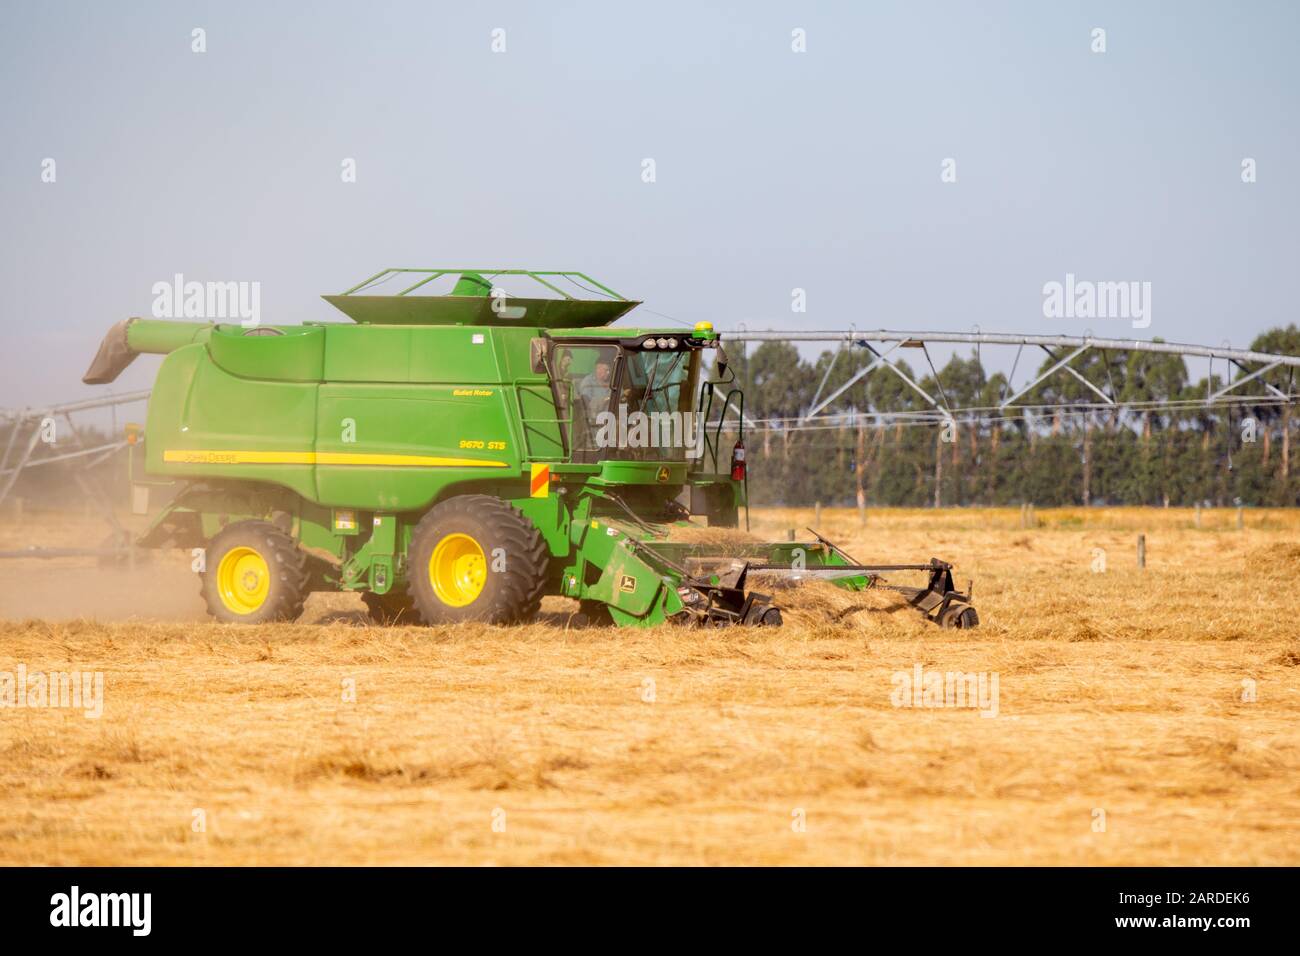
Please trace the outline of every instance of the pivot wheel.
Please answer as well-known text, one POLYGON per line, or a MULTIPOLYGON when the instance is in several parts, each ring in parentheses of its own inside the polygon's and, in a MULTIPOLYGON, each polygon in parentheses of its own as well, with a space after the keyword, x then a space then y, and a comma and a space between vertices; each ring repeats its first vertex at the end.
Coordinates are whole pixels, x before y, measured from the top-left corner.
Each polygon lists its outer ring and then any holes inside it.
POLYGON ((979 622, 978 614, 972 606, 964 604, 952 604, 940 614, 938 621, 939 627, 958 629, 970 629, 978 626, 979 622))
POLYGON ((452 497, 429 510, 412 532, 408 569, 408 590, 412 603, 425 623, 436 624, 470 621, 513 623, 530 620, 537 612, 547 578, 550 554, 540 533, 524 515, 501 499, 482 494, 452 497))
POLYGON ((406 592, 391 591, 382 595, 372 592, 363 592, 362 599, 367 608, 371 620, 377 624, 386 625, 418 623, 419 619, 409 596, 406 592))
POLYGON ((206 549, 201 592, 207 604, 208 613, 222 621, 251 624, 293 620, 300 616, 307 592, 307 556, 290 536, 268 522, 248 521, 230 525, 213 538, 206 549))

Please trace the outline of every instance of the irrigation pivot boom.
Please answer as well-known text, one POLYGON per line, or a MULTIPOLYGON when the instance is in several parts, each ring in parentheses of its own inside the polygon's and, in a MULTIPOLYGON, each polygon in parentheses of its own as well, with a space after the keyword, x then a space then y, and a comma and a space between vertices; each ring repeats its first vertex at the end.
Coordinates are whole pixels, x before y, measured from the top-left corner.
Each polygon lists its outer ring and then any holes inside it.
POLYGON ((827 413, 835 401, 877 368, 898 375, 930 408, 934 419, 951 419, 956 412, 1003 412, 1014 407, 1036 387, 1056 375, 1068 375, 1088 389, 1095 398, 1095 407, 1135 407, 1136 403, 1122 400, 1106 382, 1092 382, 1071 365, 1090 351, 1174 355, 1184 359, 1197 357, 1224 363, 1224 367, 1235 370, 1237 377, 1218 389, 1207 391, 1203 404, 1246 402, 1257 404, 1281 404, 1294 402, 1298 396, 1290 388, 1285 392, 1262 378, 1277 368, 1300 369, 1300 356, 1232 348, 1106 337, 974 332, 876 330, 786 331, 736 331, 724 333, 727 342, 799 342, 839 344, 833 360, 857 347, 865 353, 860 367, 831 394, 821 395, 833 367, 828 368, 816 393, 796 421, 781 423, 782 427, 798 428, 827 413), (978 347, 1014 346, 1017 350, 1008 382, 1013 379, 1025 348, 1041 350, 1053 363, 1016 389, 1003 394, 995 407, 963 408, 951 405, 942 397, 931 394, 896 364, 899 349, 920 349, 935 372, 929 353, 930 344, 969 344, 978 347), (1237 390, 1252 381, 1263 387, 1266 394, 1245 396, 1237 390))

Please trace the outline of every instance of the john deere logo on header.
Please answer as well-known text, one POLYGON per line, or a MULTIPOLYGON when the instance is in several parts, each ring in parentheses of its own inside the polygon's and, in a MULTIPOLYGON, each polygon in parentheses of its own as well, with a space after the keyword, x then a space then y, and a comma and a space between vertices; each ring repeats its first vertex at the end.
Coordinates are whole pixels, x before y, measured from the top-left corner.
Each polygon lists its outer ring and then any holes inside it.
POLYGON ((659 469, 656 477, 658 482, 665 483, 670 480, 670 469, 666 466, 659 469))

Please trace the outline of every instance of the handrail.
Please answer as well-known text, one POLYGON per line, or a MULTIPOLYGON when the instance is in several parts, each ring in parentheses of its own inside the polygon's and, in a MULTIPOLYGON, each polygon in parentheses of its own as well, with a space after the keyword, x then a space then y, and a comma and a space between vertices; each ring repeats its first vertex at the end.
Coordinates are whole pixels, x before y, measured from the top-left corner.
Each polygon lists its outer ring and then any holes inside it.
POLYGON ((714 473, 718 472, 718 456, 721 450, 721 433, 726 421, 727 411, 731 408, 736 407, 738 416, 738 440, 743 442, 744 418, 744 392, 740 387, 734 387, 727 392, 722 404, 722 408, 711 439, 708 424, 717 384, 727 384, 704 381, 701 386, 699 404, 703 409, 705 455, 710 455, 714 473), (732 400, 733 396, 739 396, 739 405, 734 407, 732 400))
MULTIPOLYGON (((702 382, 696 407, 702 411, 704 426, 703 430, 705 447, 701 460, 712 451, 711 443, 708 431, 708 422, 711 411, 714 388, 713 383, 707 380, 702 382), (707 405, 706 402, 706 391, 707 393, 707 405)), ((713 451, 712 458, 714 470, 716 473, 716 451, 713 451)))
POLYGON ((557 418, 529 418, 523 407, 522 394, 525 389, 544 389, 544 392, 530 391, 533 396, 542 395, 553 404, 554 396, 549 384, 523 382, 516 385, 514 392, 519 418, 525 459, 532 461, 545 461, 567 462, 569 455, 568 430, 565 426, 570 424, 571 419, 557 418), (530 425, 556 424, 559 428, 561 455, 539 458, 533 454, 529 437, 530 425))
POLYGON ((494 277, 503 275, 522 276, 532 279, 567 300, 576 301, 577 297, 571 295, 543 277, 567 279, 577 285, 575 277, 595 287, 608 297, 620 301, 631 301, 581 271, 534 270, 520 269, 452 268, 448 267, 420 268, 391 267, 382 270, 340 294, 345 296, 354 294, 380 281, 399 274, 427 274, 425 278, 395 294, 402 296, 444 275, 472 273, 494 277))
POLYGON ((737 409, 738 419, 738 442, 743 444, 744 428, 744 391, 738 387, 734 387, 726 395, 715 434, 716 438, 714 455, 716 472, 717 455, 720 450, 721 432, 726 419, 727 410, 732 407, 732 395, 739 395, 739 404, 737 409))

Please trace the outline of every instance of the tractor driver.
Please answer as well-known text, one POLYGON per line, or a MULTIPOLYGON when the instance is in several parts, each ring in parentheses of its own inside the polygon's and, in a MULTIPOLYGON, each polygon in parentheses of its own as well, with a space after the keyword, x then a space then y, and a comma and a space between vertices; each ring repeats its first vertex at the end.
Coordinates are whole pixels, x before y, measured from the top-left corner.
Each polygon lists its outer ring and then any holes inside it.
POLYGON ((602 356, 597 358, 593 371, 579 380, 578 385, 578 391, 586 403, 591 412, 602 410, 608 406, 610 394, 610 381, 612 365, 610 358, 602 356))

